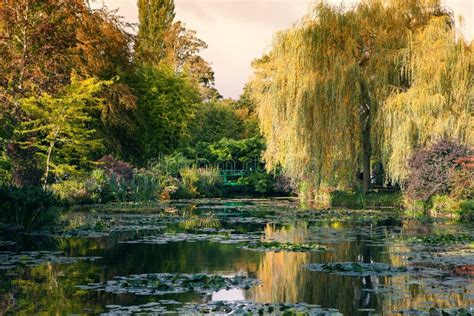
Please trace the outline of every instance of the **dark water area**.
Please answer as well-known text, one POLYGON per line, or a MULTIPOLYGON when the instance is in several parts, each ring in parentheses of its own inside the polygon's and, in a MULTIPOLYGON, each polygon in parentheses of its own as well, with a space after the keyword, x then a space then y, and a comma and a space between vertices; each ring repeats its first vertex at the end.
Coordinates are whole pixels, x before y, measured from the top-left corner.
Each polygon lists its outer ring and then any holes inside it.
MULTIPOLYGON (((65 215, 63 227, 53 232, 37 232, 29 234, 9 233, 0 236, 0 314, 125 314, 129 313, 160 314, 164 313, 195 314, 216 302, 223 301, 238 314, 234 302, 258 303, 256 311, 266 303, 287 303, 292 309, 305 308, 308 314, 323 315, 396 315, 402 312, 423 315, 434 309, 455 313, 463 308, 469 313, 474 313, 474 277, 469 269, 474 266, 474 233, 471 227, 447 222, 423 223, 401 219, 399 212, 386 210, 377 211, 357 210, 306 211, 298 209, 293 201, 282 199, 263 199, 259 200, 215 200, 172 203, 165 207, 151 206, 146 214, 121 206, 72 212, 65 215), (209 289, 200 281, 193 280, 192 286, 182 289, 159 281, 163 274, 170 274, 174 282, 181 282, 181 277, 194 278, 197 273, 239 279, 230 285, 213 284, 209 289), (325 246, 317 251, 252 249, 245 246, 260 241, 325 246), (161 274, 142 278, 155 280, 137 285, 136 275, 161 274), (347 263, 351 270, 338 266, 332 270, 322 263, 347 263), (258 282, 247 285, 241 284, 241 277, 258 282), (384 264, 381 268, 369 269, 377 264, 384 264), (426 236, 442 236, 431 240, 426 236)), ((231 310, 220 308, 221 313, 231 310)))

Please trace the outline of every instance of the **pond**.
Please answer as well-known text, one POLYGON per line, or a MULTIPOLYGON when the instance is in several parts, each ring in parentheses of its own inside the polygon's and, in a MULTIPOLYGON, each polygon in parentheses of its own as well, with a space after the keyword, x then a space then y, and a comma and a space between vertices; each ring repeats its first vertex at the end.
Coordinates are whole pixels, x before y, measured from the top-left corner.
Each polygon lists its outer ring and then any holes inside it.
POLYGON ((109 205, 74 210, 65 215, 61 227, 52 232, 4 233, 0 240, 0 314, 22 313, 27 314, 158 314, 241 313, 266 314, 298 313, 313 315, 388 315, 395 314, 438 315, 472 315, 474 310, 474 232, 471 227, 444 221, 426 223, 405 219, 396 210, 336 210, 318 211, 300 210, 292 199, 259 199, 225 200, 174 201, 164 205, 109 205))

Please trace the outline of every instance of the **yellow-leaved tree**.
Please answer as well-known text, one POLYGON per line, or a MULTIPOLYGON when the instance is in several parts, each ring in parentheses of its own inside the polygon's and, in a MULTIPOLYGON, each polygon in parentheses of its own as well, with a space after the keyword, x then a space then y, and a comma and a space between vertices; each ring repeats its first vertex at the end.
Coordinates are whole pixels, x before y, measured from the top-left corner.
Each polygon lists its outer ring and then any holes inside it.
MULTIPOLYGON (((389 125, 383 118, 387 115, 384 109, 399 92, 412 89, 413 79, 408 70, 414 41, 420 32, 430 28, 435 21, 443 21, 444 27, 439 36, 449 32, 454 35, 452 18, 443 8, 438 0, 409 1, 391 0, 366 0, 349 9, 329 5, 322 2, 316 5, 313 11, 292 27, 276 35, 270 52, 253 63, 255 74, 250 84, 252 95, 257 105, 261 129, 267 142, 265 157, 269 169, 280 165, 297 182, 304 183, 315 191, 322 187, 341 188, 355 187, 358 174, 363 174, 363 189, 366 193, 370 187, 371 163, 387 157, 387 150, 399 150, 386 146, 390 136, 383 131, 389 125)), ((459 66, 450 72, 450 76, 466 76, 457 73, 464 68, 459 66)), ((399 122, 392 121, 393 132, 399 122)), ((469 58, 458 62, 465 65, 469 58)), ((453 43, 452 48, 461 45, 453 43)), ((454 93, 466 94, 459 90, 454 93)))
POLYGON ((385 101, 380 114, 381 127, 380 131, 383 137, 382 157, 390 178, 395 181, 400 182, 407 177, 407 161, 416 147, 424 147, 441 138, 451 139, 463 144, 474 145, 473 120, 474 94, 474 64, 473 43, 469 47, 450 24, 446 17, 437 17, 430 20, 428 25, 415 33, 410 38, 409 45, 401 54, 403 62, 402 75, 408 83, 408 89, 397 89, 385 101))

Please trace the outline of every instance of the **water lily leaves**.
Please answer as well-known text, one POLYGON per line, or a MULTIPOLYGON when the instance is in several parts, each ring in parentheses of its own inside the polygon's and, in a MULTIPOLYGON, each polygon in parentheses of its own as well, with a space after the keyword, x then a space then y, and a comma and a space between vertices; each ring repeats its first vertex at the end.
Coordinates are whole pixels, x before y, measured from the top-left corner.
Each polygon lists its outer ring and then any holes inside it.
POLYGON ((246 315, 308 315, 331 316, 343 316, 337 309, 323 308, 321 306, 303 303, 292 304, 290 303, 258 303, 246 301, 219 301, 200 304, 196 303, 187 303, 183 304, 175 302, 180 305, 177 309, 171 304, 166 304, 166 301, 159 301, 136 306, 127 306, 111 305, 107 306, 108 312, 102 314, 102 316, 114 315, 141 314, 164 314, 173 312, 188 315, 221 315, 225 314, 246 315))
POLYGON ((350 262, 336 262, 334 263, 311 264, 307 265, 308 269, 312 271, 334 273, 342 275, 357 276, 366 276, 370 275, 385 276, 390 276, 408 272, 408 268, 403 266, 401 267, 394 267, 390 265, 382 263, 372 263, 350 262))
POLYGON ((251 278, 244 276, 224 277, 219 275, 197 274, 180 274, 158 273, 152 274, 145 274, 115 277, 115 278, 104 283, 93 283, 86 285, 80 285, 79 288, 87 290, 103 291, 116 294, 121 294, 126 293, 138 295, 159 295, 183 293, 193 291, 203 294, 209 294, 224 289, 248 289, 260 283, 258 279, 251 278))
POLYGON ((165 233, 160 235, 152 236, 148 236, 141 239, 132 240, 126 241, 121 241, 121 243, 136 244, 166 244, 172 242, 180 242, 185 241, 190 242, 203 241, 207 241, 223 243, 237 243, 259 239, 261 238, 261 234, 247 233, 249 234, 233 234, 226 232, 223 234, 206 234, 174 233, 165 233))
POLYGON ((100 257, 70 257, 64 256, 62 252, 58 251, 40 251, 20 252, 18 253, 6 251, 7 252, 0 252, 0 270, 5 270, 12 269, 18 267, 30 267, 38 265, 49 262, 55 264, 68 264, 77 262, 83 260, 90 261, 94 261, 100 259, 100 257))
POLYGON ((427 311, 409 309, 411 310, 401 310, 395 311, 395 313, 410 315, 435 316, 473 316, 474 314, 474 308, 468 308, 470 309, 462 308, 446 308, 442 309, 436 308, 432 307, 434 308, 431 308, 427 311))
POLYGON ((302 252, 319 251, 323 251, 327 249, 325 246, 317 244, 303 244, 287 242, 284 243, 276 241, 254 241, 256 242, 251 242, 241 247, 241 248, 250 250, 261 251, 273 251, 277 252, 281 251, 294 252, 302 252))
POLYGON ((474 242, 474 235, 466 234, 436 234, 438 235, 433 235, 413 236, 406 238, 408 242, 417 243, 427 244, 432 245, 438 245, 461 244, 468 244, 474 242))

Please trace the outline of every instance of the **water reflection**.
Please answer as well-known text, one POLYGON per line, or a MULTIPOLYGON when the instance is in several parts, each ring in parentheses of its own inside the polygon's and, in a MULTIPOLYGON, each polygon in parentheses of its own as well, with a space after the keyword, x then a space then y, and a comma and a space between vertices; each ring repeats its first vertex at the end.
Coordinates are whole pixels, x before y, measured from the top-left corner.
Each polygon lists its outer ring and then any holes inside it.
MULTIPOLYGON (((264 303, 275 302, 304 302, 338 309, 345 315, 365 315, 370 311, 381 314, 391 311, 415 309, 427 310, 431 307, 466 307, 474 305, 474 280, 468 277, 420 278, 403 275, 392 277, 369 276, 357 277, 310 271, 305 266, 310 263, 345 262, 387 263, 396 266, 406 265, 403 254, 414 251, 410 245, 400 241, 394 242, 394 237, 408 233, 426 234, 439 230, 455 232, 461 228, 452 225, 444 226, 397 226, 357 225, 349 222, 329 221, 310 221, 298 219, 263 223, 256 221, 246 223, 230 221, 225 217, 215 215, 220 213, 233 214, 239 203, 233 202, 224 209, 221 204, 196 208, 187 206, 181 220, 168 224, 168 231, 191 231, 203 229, 232 229, 240 233, 262 231, 264 239, 302 243, 321 243, 331 249, 321 252, 261 252, 242 249, 239 245, 205 241, 199 242, 170 242, 166 244, 126 244, 118 241, 135 239, 145 233, 136 231, 121 232, 97 238, 80 238, 16 236, 16 243, 0 250, 19 251, 41 250, 62 251, 68 257, 99 256, 103 259, 93 262, 81 261, 69 264, 43 264, 33 267, 21 267, 11 270, 0 270, 0 314, 19 312, 31 314, 101 313, 107 304, 124 305, 138 305, 162 299, 172 299, 182 302, 196 302, 224 300, 248 300, 264 303), (119 295, 78 289, 77 285, 111 280, 117 276, 148 273, 177 273, 206 273, 232 276, 238 273, 261 279, 262 284, 246 291, 241 289, 222 290, 205 297, 192 293, 169 295, 158 297, 127 294, 119 295)), ((275 215, 275 209, 266 204, 268 212, 262 211, 260 203, 253 208, 248 202, 238 215, 264 219, 263 213, 275 215)))

